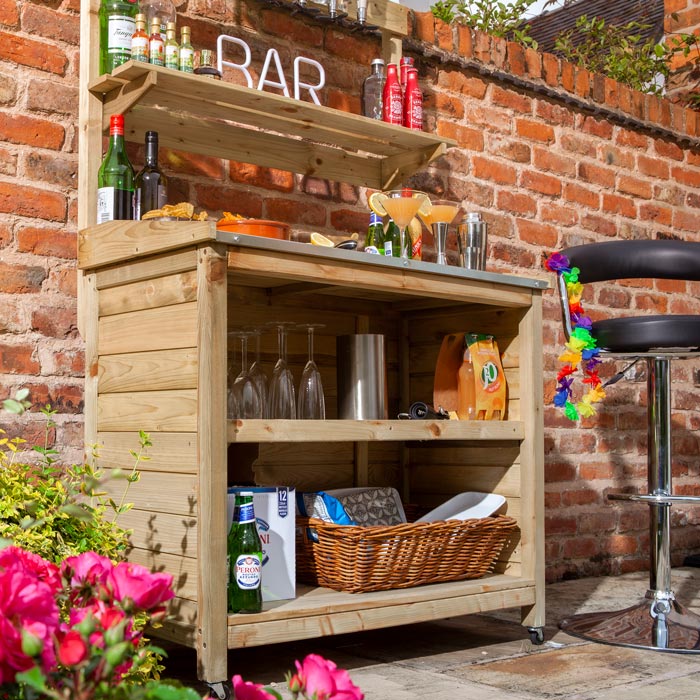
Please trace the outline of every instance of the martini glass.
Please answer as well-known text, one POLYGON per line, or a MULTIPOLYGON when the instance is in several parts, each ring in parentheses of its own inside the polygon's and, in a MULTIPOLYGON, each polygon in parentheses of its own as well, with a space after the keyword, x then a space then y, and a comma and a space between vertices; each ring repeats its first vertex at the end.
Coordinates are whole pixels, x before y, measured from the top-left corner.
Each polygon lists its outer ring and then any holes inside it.
POLYGON ((400 258, 408 260, 408 250, 406 246, 407 227, 416 214, 430 206, 428 195, 423 192, 409 188, 396 189, 384 192, 378 198, 378 203, 394 221, 400 230, 400 243, 401 249, 400 258))
POLYGON ((418 213, 419 217, 427 227, 431 229, 435 240, 437 252, 437 263, 446 265, 447 263, 445 252, 446 248, 446 243, 449 225, 454 221, 457 216, 460 206, 456 203, 448 200, 440 199, 432 199, 427 207, 423 207, 418 213))

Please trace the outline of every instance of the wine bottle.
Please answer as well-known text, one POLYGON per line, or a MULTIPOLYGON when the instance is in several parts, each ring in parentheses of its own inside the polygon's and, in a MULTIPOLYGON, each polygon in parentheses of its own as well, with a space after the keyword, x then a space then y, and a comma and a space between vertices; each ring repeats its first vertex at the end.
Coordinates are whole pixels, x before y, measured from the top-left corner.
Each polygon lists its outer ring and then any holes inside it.
POLYGON ((125 220, 132 219, 132 203, 134 191, 134 172, 126 152, 124 140, 124 118, 122 114, 110 116, 110 140, 107 152, 98 171, 97 216, 97 223, 114 220, 125 220))
POLYGON ((154 131, 147 131, 145 137, 145 162, 144 166, 135 177, 134 186, 134 219, 139 220, 146 213, 154 209, 161 209, 167 202, 167 179, 160 169, 158 163, 158 133, 154 131))
POLYGON ((137 0, 102 0, 99 11, 100 41, 100 73, 111 73, 114 68, 128 61, 131 57, 131 43, 135 28, 135 17, 139 9, 137 0))

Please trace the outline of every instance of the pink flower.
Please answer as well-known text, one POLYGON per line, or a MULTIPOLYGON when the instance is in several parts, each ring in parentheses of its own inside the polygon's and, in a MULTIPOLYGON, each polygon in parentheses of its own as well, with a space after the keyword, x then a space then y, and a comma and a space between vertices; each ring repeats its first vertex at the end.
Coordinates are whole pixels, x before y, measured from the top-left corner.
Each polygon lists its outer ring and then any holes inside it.
POLYGON ((267 692, 265 690, 261 684, 255 684, 251 682, 244 681, 240 675, 234 675, 232 679, 233 691, 233 700, 275 700, 275 697, 267 692))
POLYGON ((67 558, 62 564, 61 569, 61 573, 68 581, 71 587, 81 588, 85 585, 93 586, 97 584, 103 584, 107 582, 110 573, 114 566, 110 559, 99 555, 91 551, 79 555, 67 558))
POLYGON ((144 567, 130 562, 121 562, 112 569, 109 578, 109 584, 115 597, 123 603, 129 600, 139 609, 148 610, 155 608, 173 597, 172 582, 173 578, 170 574, 162 573, 152 573, 144 567))
POLYGON ((30 669, 36 661, 22 649, 22 633, 31 637, 36 648, 42 668, 48 669, 56 662, 51 638, 59 625, 59 613, 55 598, 56 567, 42 559, 15 547, 10 547, 0 552, 0 646, 0 684, 13 681, 16 673, 30 669))
POLYGON ((65 666, 71 666, 79 664, 87 658, 88 652, 88 647, 80 633, 76 630, 71 629, 58 639, 58 647, 57 654, 59 662, 65 666))
POLYGON ((363 700, 364 696, 361 690, 351 682, 348 672, 342 669, 338 669, 334 663, 318 655, 309 654, 301 664, 296 660, 297 673, 298 679, 301 683, 304 696, 318 700, 363 700))

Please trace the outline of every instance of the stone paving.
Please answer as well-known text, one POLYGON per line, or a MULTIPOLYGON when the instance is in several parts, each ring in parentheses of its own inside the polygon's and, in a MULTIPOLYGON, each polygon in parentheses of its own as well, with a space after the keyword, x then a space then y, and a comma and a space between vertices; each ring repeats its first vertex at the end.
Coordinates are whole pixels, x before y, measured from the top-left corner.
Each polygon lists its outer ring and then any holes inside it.
MULTIPOLYGON (((274 684, 283 691, 285 672, 308 653, 318 653, 348 669, 354 682, 364 690, 366 700, 564 700, 697 700, 700 696, 700 655, 655 652, 586 642, 563 633, 557 626, 559 619, 581 612, 620 609, 635 604, 644 596, 648 583, 648 574, 637 573, 615 578, 592 578, 550 584, 546 590, 547 622, 544 645, 534 646, 518 622, 518 610, 458 617, 440 621, 230 652, 229 670, 257 683, 274 684)), ((700 568, 674 569, 673 587, 679 601, 700 614, 700 568)), ((193 651, 172 647, 164 676, 176 677, 191 686, 206 689, 197 683, 193 651)))

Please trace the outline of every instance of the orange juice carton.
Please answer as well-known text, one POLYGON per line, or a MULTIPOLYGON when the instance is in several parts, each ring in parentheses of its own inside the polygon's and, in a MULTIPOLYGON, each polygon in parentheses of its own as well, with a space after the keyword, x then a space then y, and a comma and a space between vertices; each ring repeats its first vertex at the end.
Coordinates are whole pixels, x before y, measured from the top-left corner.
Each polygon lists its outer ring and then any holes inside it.
POLYGON ((482 420, 504 420, 507 392, 507 385, 496 341, 492 335, 468 333, 465 338, 472 364, 475 383, 475 408, 476 418, 482 420))

